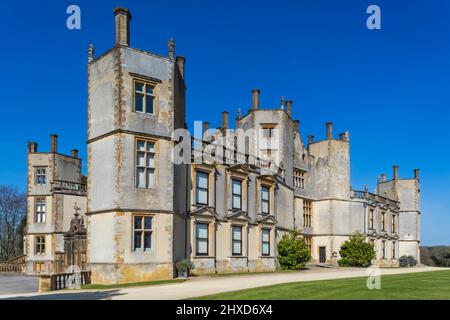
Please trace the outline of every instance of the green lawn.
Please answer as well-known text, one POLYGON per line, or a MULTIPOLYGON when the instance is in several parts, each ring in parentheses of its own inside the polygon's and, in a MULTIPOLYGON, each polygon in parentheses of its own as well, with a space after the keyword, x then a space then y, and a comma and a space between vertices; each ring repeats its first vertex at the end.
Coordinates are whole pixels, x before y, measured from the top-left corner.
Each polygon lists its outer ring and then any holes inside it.
POLYGON ((105 285, 92 284, 84 285, 80 288, 85 289, 111 289, 122 288, 133 287, 144 286, 159 285, 163 284, 180 283, 186 281, 186 279, 174 279, 172 280, 148 281, 143 282, 125 283, 123 284, 105 285))
POLYGON ((227 300, 264 300, 283 299, 306 300, 335 299, 381 300, 392 299, 450 299, 450 270, 438 271, 405 274, 399 275, 387 275, 381 277, 381 290, 369 290, 366 285, 367 277, 352 278, 344 279, 289 283, 231 292, 194 298, 198 299, 227 300))

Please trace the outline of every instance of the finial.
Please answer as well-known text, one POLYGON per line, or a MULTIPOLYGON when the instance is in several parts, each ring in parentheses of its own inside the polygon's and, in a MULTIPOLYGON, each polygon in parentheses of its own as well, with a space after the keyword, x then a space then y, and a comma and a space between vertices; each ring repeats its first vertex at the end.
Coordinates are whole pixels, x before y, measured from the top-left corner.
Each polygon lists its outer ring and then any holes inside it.
POLYGON ((238 108, 238 118, 239 120, 242 119, 242 115, 241 108, 238 108))
POLYGON ((283 97, 282 95, 280 102, 280 109, 284 109, 285 99, 284 95, 283 97))
POLYGON ((92 62, 94 59, 94 46, 95 45, 91 44, 88 47, 88 62, 92 62))
POLYGON ((168 43, 169 53, 169 58, 173 59, 175 54, 175 41, 173 37, 171 37, 168 43))

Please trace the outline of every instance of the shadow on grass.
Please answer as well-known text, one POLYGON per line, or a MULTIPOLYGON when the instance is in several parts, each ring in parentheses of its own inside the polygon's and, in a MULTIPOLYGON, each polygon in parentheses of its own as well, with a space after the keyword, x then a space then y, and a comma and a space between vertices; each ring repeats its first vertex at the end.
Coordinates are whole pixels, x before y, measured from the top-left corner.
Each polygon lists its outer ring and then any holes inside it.
POLYGON ((64 293, 46 294, 31 296, 17 296, 9 298, 1 299, 0 300, 108 300, 113 297, 123 295, 123 293, 119 293, 119 290, 101 290, 103 291, 83 292, 78 291, 71 293, 64 293))

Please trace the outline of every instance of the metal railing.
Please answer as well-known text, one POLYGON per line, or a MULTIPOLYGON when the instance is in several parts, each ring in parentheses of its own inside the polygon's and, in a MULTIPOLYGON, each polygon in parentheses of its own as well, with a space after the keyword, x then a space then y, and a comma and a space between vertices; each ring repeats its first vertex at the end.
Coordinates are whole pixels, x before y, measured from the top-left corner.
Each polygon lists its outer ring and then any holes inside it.
POLYGON ((258 168, 271 170, 278 174, 284 178, 286 169, 278 167, 275 161, 258 157, 250 154, 240 152, 235 149, 230 149, 225 146, 220 144, 216 145, 212 142, 206 141, 192 137, 191 140, 191 148, 192 160, 199 159, 212 161, 216 159, 217 152, 221 152, 221 159, 224 163, 232 165, 239 164, 245 164, 254 166, 258 168))
POLYGON ((52 192, 56 192, 67 193, 78 195, 86 195, 87 191, 87 185, 82 183, 73 182, 61 180, 54 180, 51 185, 51 188, 52 192))
POLYGON ((378 203, 382 203, 391 207, 398 209, 399 207, 399 202, 389 198, 381 196, 377 194, 371 193, 367 191, 363 191, 355 190, 351 189, 351 198, 361 199, 366 200, 373 201, 378 203))

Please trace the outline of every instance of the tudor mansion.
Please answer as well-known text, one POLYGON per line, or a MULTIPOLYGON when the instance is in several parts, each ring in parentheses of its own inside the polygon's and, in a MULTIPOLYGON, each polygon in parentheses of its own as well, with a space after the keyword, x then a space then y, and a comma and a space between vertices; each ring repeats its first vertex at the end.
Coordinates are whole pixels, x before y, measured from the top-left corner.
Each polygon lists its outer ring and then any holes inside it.
MULTIPOLYGON (((185 258, 196 264, 193 272, 198 274, 274 270, 277 265, 276 243, 287 230, 298 228, 305 238, 315 264, 337 264, 341 244, 354 232, 360 231, 374 244, 377 256, 373 263, 383 266, 397 266, 400 255, 411 255, 419 259, 420 227, 420 184, 419 169, 415 170, 412 178, 400 178, 397 165, 389 178, 384 174, 379 176, 376 190, 352 190, 350 182, 350 137, 348 131, 334 136, 331 121, 325 125, 324 139, 302 138, 291 100, 283 101, 272 109, 261 106, 259 89, 253 89, 247 112, 241 113, 233 120, 235 128, 246 132, 248 144, 242 152, 225 150, 219 156, 230 161, 218 161, 215 152, 207 156, 193 152, 190 163, 174 163, 172 150, 181 143, 194 144, 190 139, 176 140, 172 133, 178 129, 186 129, 185 84, 189 77, 185 70, 185 57, 175 56, 174 41, 170 40, 168 56, 163 56, 129 46, 131 13, 122 7, 114 10, 115 26, 115 45, 100 56, 95 56, 93 46, 89 46, 88 65, 88 101, 87 180, 82 175, 81 160, 76 149, 69 156, 58 152, 56 135, 51 136, 51 151, 41 152, 35 142, 28 143, 28 221, 25 245, 28 273, 48 273, 61 272, 57 266, 67 251, 67 231, 79 228, 74 223, 74 212, 85 229, 85 248, 76 249, 83 257, 79 262, 91 271, 93 283, 108 284, 173 278, 176 274, 175 263, 185 258), (275 145, 267 142, 278 141, 275 145)), ((204 121, 200 145, 212 145, 222 137, 233 141, 236 130, 230 130, 229 113, 224 111, 221 128, 211 128, 204 121)))

